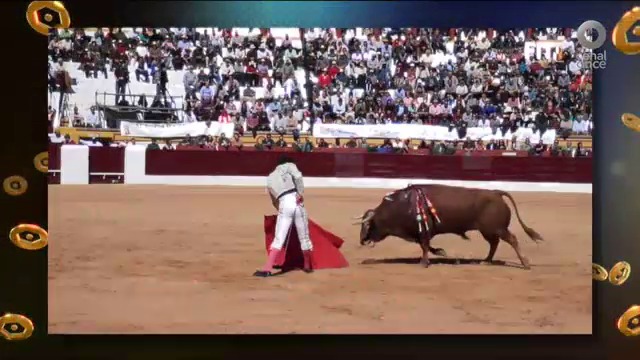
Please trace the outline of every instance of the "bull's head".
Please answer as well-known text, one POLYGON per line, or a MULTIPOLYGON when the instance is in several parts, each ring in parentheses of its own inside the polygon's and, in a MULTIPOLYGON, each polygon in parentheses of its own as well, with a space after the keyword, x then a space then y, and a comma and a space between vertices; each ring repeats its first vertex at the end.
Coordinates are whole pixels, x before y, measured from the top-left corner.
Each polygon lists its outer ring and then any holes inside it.
POLYGON ((353 218, 359 220, 353 224, 356 225, 361 224, 360 239, 360 244, 363 245, 375 242, 377 238, 375 235, 375 225, 373 222, 373 218, 375 214, 375 210, 369 209, 360 217, 353 218))

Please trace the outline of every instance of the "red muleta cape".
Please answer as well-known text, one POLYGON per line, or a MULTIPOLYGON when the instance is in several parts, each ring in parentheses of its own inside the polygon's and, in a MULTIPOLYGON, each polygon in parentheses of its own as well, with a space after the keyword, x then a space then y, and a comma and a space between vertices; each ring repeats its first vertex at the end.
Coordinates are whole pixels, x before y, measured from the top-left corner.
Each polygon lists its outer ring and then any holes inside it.
MULTIPOLYGON (((312 259, 312 263, 314 270, 337 268, 344 268, 349 266, 348 262, 340 252, 339 249, 344 242, 341 238, 324 229, 310 219, 308 220, 309 230, 309 236, 313 245, 312 259)), ((304 266, 304 261, 295 225, 292 222, 288 240, 285 243, 284 248, 274 265, 280 267, 283 271, 287 271, 295 269, 300 269, 304 266)), ((275 230, 277 215, 264 216, 265 247, 268 254, 272 242, 275 236, 275 230)))

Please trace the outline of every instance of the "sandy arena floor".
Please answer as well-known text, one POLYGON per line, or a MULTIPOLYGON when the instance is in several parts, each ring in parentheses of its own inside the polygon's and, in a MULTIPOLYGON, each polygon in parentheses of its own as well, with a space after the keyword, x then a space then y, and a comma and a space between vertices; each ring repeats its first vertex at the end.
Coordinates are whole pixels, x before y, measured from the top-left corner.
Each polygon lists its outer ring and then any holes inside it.
MULTIPOLYGON (((418 263, 420 247, 392 237, 372 248, 358 246, 358 229, 349 219, 376 205, 387 190, 308 189, 305 198, 310 218, 346 240, 342 250, 351 264, 348 269, 319 271, 309 275, 299 271, 263 280, 250 275, 265 262, 263 215, 274 213, 267 195, 259 188, 93 185, 89 186, 49 186, 49 333, 442 333, 592 333, 591 225, 592 219, 591 194, 513 193, 525 222, 542 234, 546 241, 538 246, 528 239, 513 215, 511 228, 532 264, 530 272, 513 266, 486 265, 441 261, 424 270, 418 263)), ((455 236, 437 236, 432 245, 445 248, 450 258, 479 259, 486 257, 489 244, 476 233, 471 233, 471 242, 455 236)), ((518 265, 517 256, 508 244, 501 242, 495 259, 518 265)))

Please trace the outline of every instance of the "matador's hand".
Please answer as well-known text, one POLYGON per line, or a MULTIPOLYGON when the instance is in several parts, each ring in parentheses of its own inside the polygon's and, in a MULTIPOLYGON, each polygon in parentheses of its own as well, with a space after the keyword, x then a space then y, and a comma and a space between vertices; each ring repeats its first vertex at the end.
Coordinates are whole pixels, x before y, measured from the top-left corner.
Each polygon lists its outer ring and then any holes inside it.
POLYGON ((303 204, 304 200, 303 196, 298 194, 297 197, 297 205, 299 205, 303 204))

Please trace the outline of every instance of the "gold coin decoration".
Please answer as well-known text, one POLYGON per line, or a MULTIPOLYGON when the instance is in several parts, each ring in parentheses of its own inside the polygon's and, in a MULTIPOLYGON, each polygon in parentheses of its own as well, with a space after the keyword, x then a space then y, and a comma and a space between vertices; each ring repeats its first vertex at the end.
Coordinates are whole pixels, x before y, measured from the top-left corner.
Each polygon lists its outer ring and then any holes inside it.
POLYGON ((623 335, 628 336, 636 336, 640 335, 640 305, 633 305, 623 313, 620 317, 617 322, 617 328, 623 335))
POLYGON ((48 160, 49 162, 49 156, 48 152, 42 152, 40 153, 34 157, 34 165, 37 170, 43 173, 47 173, 49 165, 48 160))
POLYGON ((64 5, 59 1, 34 1, 29 4, 26 13, 26 17, 29 24, 35 31, 43 35, 48 35, 51 28, 52 29, 64 29, 70 27, 70 16, 64 5))
POLYGON ((3 182, 3 188, 6 193, 12 196, 19 196, 23 194, 27 191, 28 185, 27 181, 23 177, 15 175, 16 176, 11 176, 6 178, 3 182))
POLYGON ((610 283, 617 286, 621 285, 626 282, 630 275, 631 269, 630 264, 624 261, 621 261, 614 265, 609 272, 609 279, 610 283))
POLYGON ((6 339, 11 341, 16 340, 25 340, 29 338, 32 334, 34 330, 34 326, 31 320, 22 315, 8 313, 0 317, 0 335, 6 339), (22 331, 18 333, 19 326, 22 327, 22 331))
POLYGON ((38 225, 28 224, 22 224, 11 229, 9 236, 12 243, 18 247, 25 250, 40 250, 48 245, 48 233, 38 225), (38 238, 34 240, 34 236, 35 234, 38 238), (23 233, 26 233, 23 238, 23 233))
POLYGON ((640 117, 639 117, 634 114, 628 113, 626 113, 622 115, 622 120, 623 124, 632 130, 639 132, 640 132, 640 117))
POLYGON ((612 41, 614 45, 618 50, 627 55, 635 55, 640 54, 640 41, 633 41, 629 39, 628 34, 630 32, 636 36, 640 36, 640 25, 635 25, 640 19, 640 7, 634 7, 632 10, 625 13, 616 25, 612 33, 612 41))
POLYGON ((603 281, 607 280, 608 276, 608 271, 602 266, 598 264, 594 263, 592 265, 592 274, 593 280, 599 281, 603 281))

